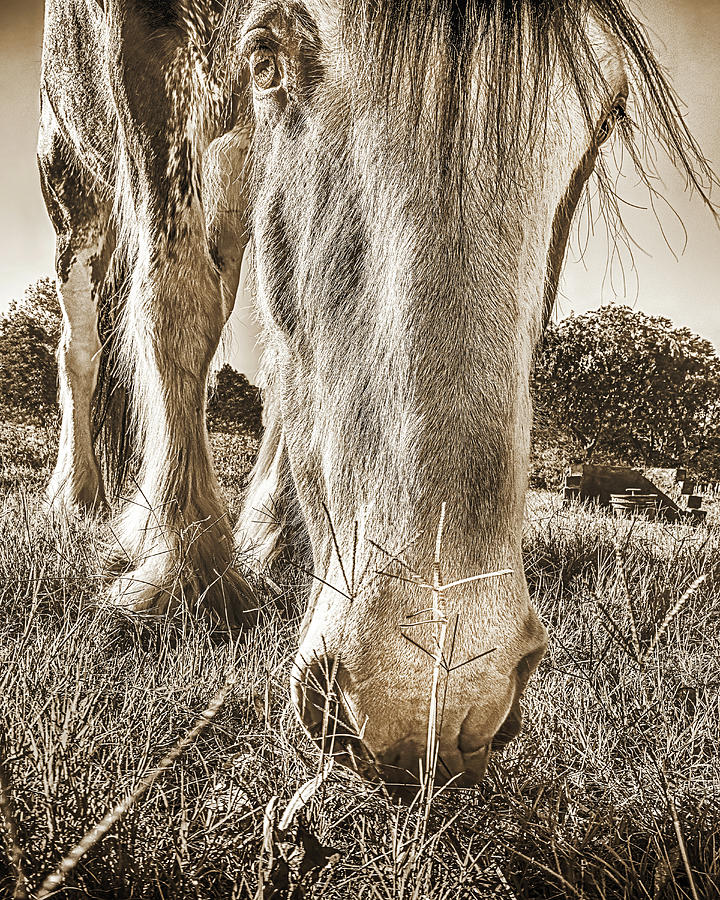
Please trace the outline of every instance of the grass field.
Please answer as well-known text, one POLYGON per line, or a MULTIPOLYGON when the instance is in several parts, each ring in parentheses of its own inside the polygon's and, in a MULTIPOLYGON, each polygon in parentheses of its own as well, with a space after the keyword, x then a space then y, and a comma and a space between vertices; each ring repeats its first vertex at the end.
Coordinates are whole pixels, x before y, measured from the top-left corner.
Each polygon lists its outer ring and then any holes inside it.
MULTIPOLYGON (((550 650, 527 691, 523 735, 493 758, 487 780, 477 789, 444 788, 428 809, 391 800, 380 785, 363 782, 349 770, 335 766, 286 834, 263 833, 268 803, 275 797, 281 814, 296 791, 319 773, 320 754, 301 731, 288 704, 288 680, 298 621, 298 585, 289 575, 279 596, 267 595, 259 628, 234 642, 214 634, 202 621, 155 622, 129 618, 104 606, 103 560, 113 541, 108 524, 54 519, 41 498, 53 451, 53 434, 5 425, 0 433, 0 751, 4 797, 0 846, 0 891, 11 897, 21 870, 30 897, 67 854, 119 801, 143 787, 143 779, 195 724, 231 671, 236 679, 212 721, 69 871, 58 897, 253 898, 270 850, 278 862, 264 897, 383 898, 720 898, 720 527, 714 514, 704 527, 635 524, 580 507, 562 509, 552 494, 530 494, 525 532, 526 564, 531 593, 550 634, 550 650), (282 854, 295 866, 306 866, 305 894, 282 889, 282 854)), ((253 447, 240 437, 214 436, 223 489, 235 511, 253 447)))

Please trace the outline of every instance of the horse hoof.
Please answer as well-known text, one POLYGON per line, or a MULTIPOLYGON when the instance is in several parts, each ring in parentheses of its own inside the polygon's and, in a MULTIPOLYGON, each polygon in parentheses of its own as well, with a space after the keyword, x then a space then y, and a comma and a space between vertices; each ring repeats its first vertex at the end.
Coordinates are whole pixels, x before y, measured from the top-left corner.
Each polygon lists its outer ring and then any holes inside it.
POLYGON ((53 512, 64 517, 70 517, 81 515, 99 517, 106 517, 109 512, 109 506, 105 497, 104 492, 101 488, 75 490, 68 486, 56 488, 51 483, 46 492, 46 498, 53 512))
POLYGON ((185 575, 159 572, 148 565, 133 569, 127 566, 124 571, 119 571, 110 591, 110 599, 113 604, 129 612, 154 616, 174 615, 184 610, 194 614, 199 611, 221 627, 233 632, 255 625, 257 621, 258 600, 251 586, 239 572, 229 568, 220 575, 216 573, 202 580, 196 573, 185 575))

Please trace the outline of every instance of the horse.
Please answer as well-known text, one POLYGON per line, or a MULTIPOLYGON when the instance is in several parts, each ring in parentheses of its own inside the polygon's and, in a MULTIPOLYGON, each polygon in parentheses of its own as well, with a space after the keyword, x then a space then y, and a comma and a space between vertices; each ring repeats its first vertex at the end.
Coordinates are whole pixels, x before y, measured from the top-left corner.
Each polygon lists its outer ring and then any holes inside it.
POLYGON ((57 276, 65 323, 58 353, 63 430, 49 497, 59 509, 101 508, 106 495, 94 437, 104 428, 117 472, 124 470, 127 428, 133 425, 137 493, 126 505, 117 530, 122 554, 112 594, 119 603, 158 615, 193 602, 234 628, 252 621, 258 601, 235 561, 239 545, 261 570, 279 555, 290 523, 301 523, 312 575, 291 678, 291 694, 302 723, 314 737, 361 748, 376 772, 389 781, 414 777, 434 757, 440 778, 473 784, 483 776, 492 750, 519 734, 523 691, 547 648, 547 632, 531 603, 523 569, 521 536, 532 413, 528 387, 534 350, 553 307, 571 224, 594 171, 606 209, 614 206, 606 147, 625 147, 650 186, 641 151, 645 137, 655 137, 706 200, 713 174, 681 118, 679 106, 639 23, 620 0, 142 0, 49 0, 46 10, 38 160, 48 209, 57 232, 57 276), (208 374, 236 293, 244 253, 262 332, 264 437, 234 534, 214 474, 205 421, 208 374))

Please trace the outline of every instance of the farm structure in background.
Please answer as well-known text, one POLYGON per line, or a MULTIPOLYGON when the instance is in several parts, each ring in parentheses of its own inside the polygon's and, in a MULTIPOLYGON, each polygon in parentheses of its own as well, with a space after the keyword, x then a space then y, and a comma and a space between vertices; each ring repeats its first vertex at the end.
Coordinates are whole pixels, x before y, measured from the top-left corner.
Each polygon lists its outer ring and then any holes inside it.
POLYGON ((564 503, 576 500, 589 500, 622 514, 646 513, 670 522, 686 521, 696 524, 706 519, 706 510, 702 509, 702 496, 695 493, 696 483, 687 477, 685 469, 652 468, 643 471, 624 466, 590 465, 580 463, 571 466, 565 478, 563 493, 564 503))

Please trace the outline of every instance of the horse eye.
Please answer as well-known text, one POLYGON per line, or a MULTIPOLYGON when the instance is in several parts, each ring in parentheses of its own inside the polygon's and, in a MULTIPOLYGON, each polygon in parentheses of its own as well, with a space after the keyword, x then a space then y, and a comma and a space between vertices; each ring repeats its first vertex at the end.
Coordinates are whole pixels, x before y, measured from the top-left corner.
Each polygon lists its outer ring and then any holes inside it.
POLYGON ((263 91, 271 89, 277 86, 280 82, 280 75, 277 64, 275 55, 266 50, 256 50, 251 55, 249 60, 251 73, 255 86, 259 90, 263 91))
POLYGON ((597 142, 597 146, 600 146, 608 140, 618 122, 625 118, 625 105, 624 101, 618 100, 615 104, 600 126, 598 130, 596 138, 597 142))

